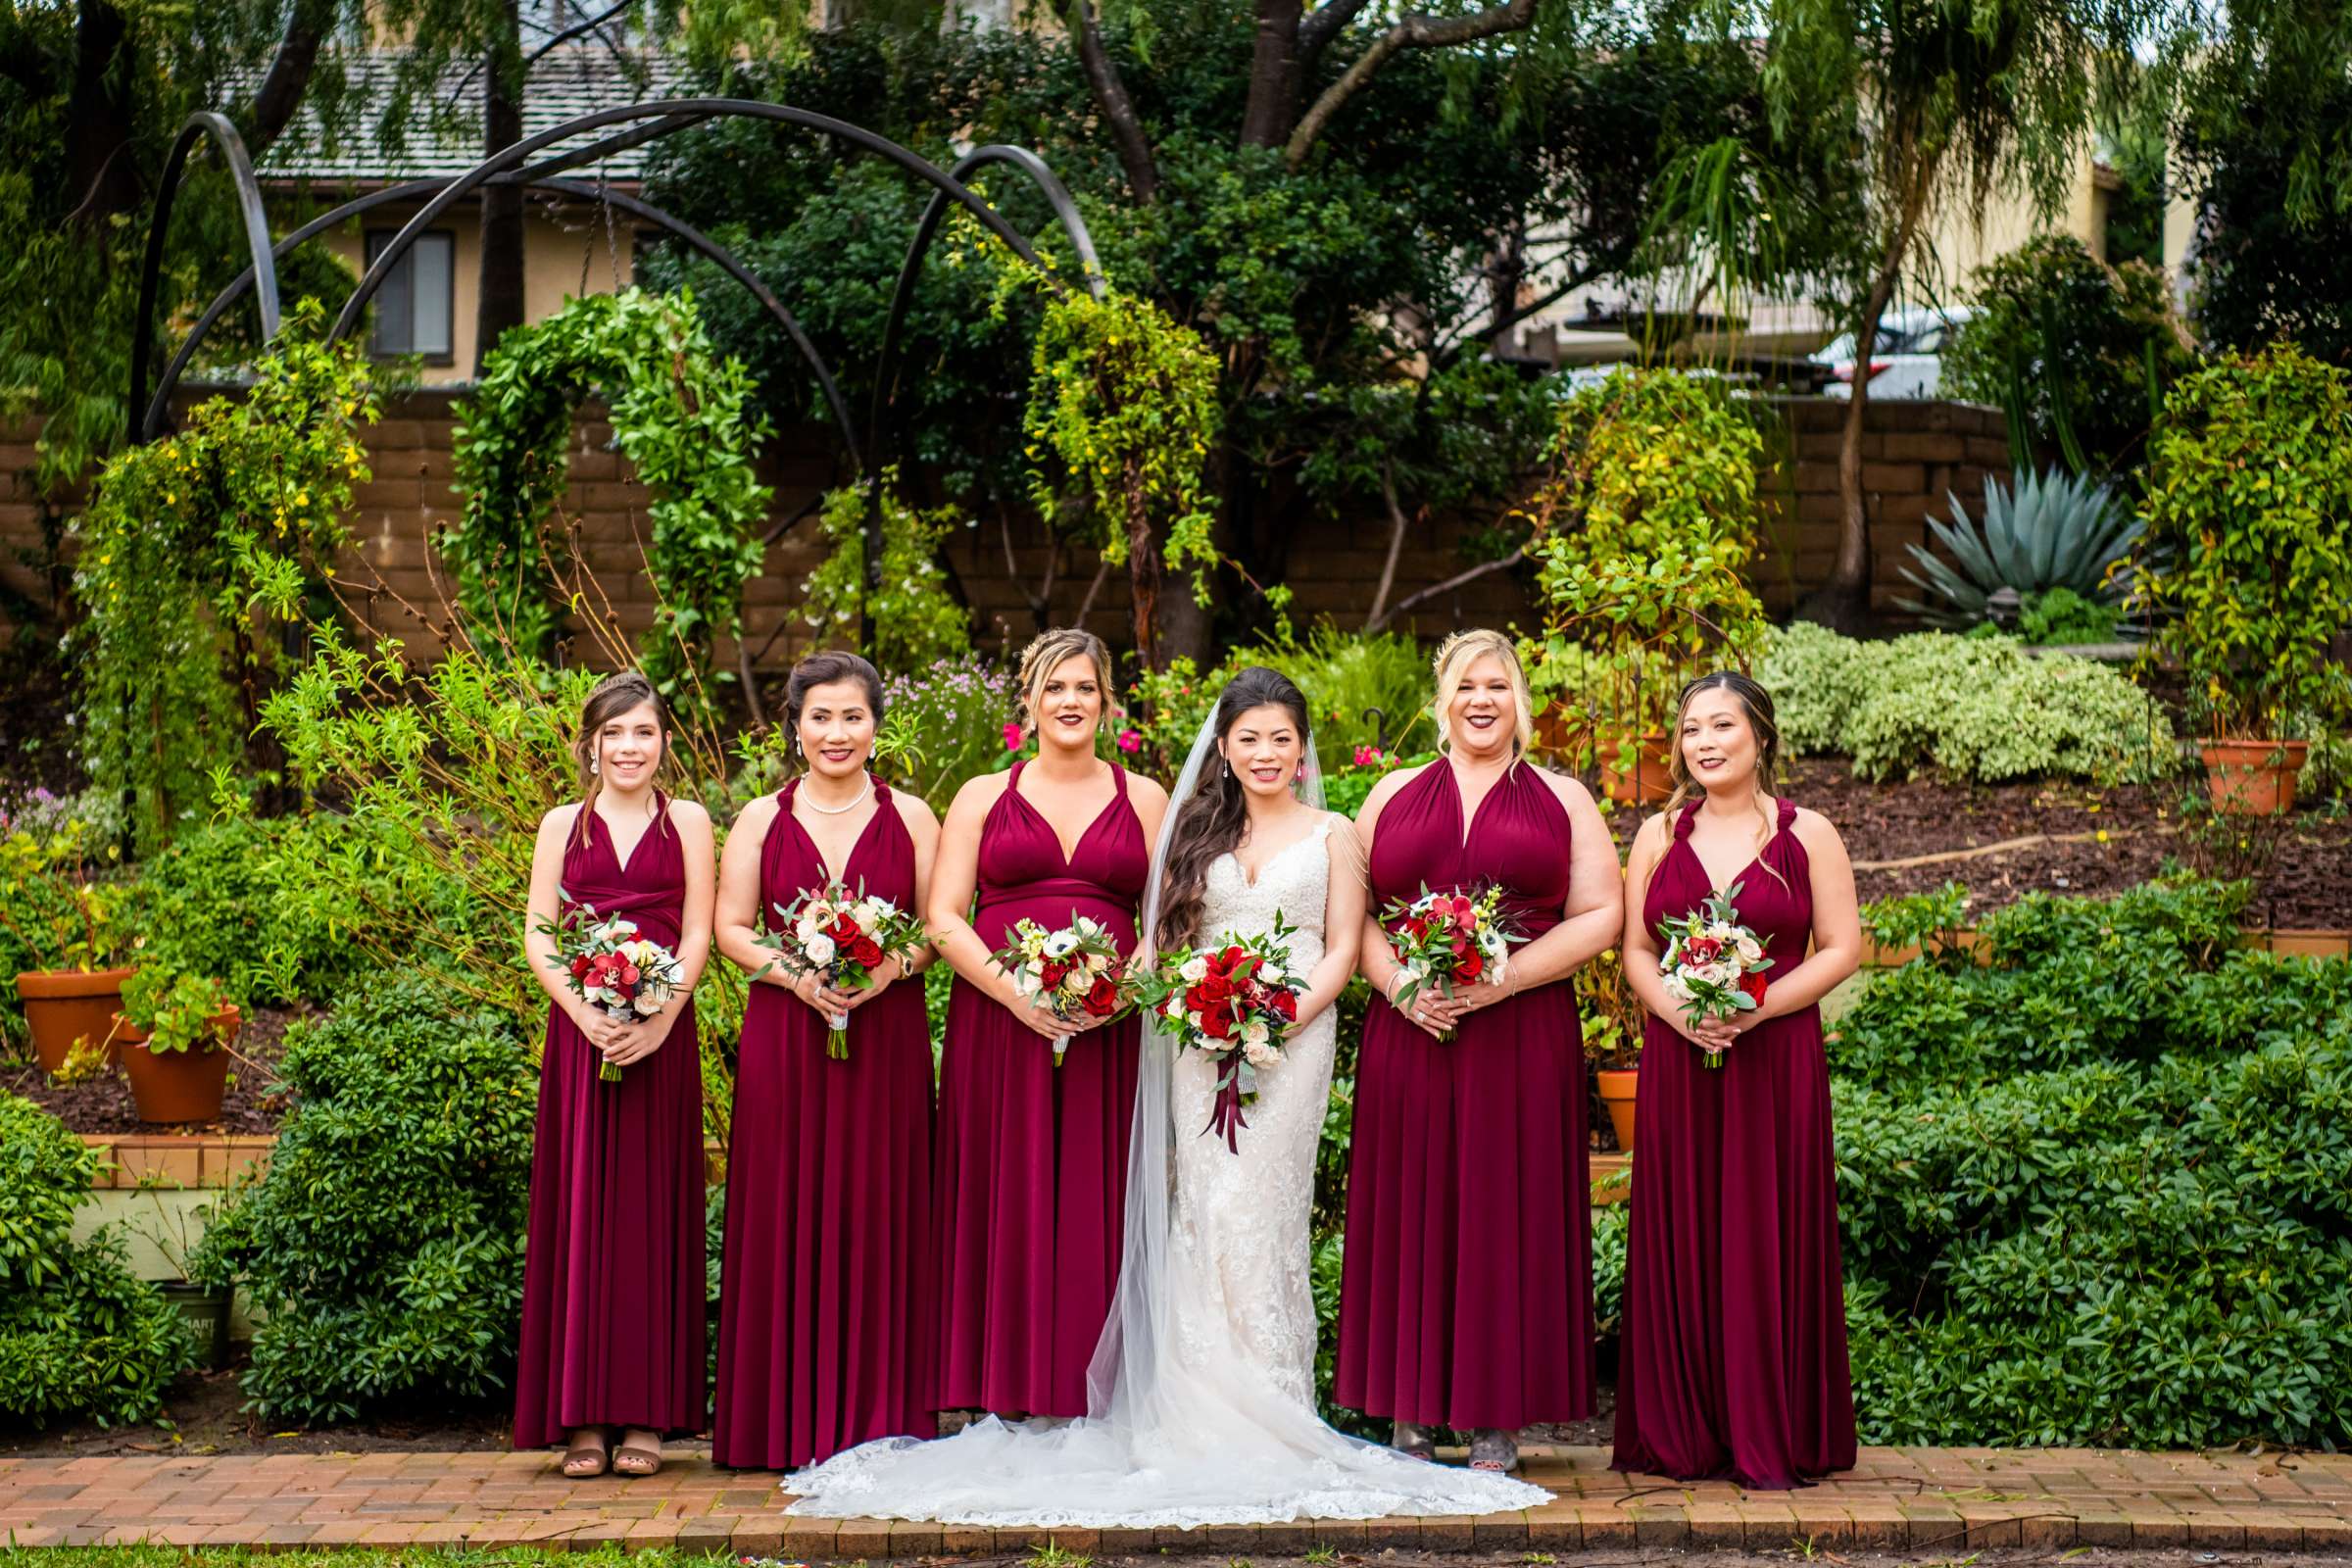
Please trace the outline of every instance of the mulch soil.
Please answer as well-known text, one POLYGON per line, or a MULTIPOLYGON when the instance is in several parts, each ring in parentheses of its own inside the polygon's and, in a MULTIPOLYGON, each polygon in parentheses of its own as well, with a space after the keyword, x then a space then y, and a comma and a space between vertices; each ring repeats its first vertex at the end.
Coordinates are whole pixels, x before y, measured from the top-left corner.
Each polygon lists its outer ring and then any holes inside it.
POLYGON ((118 1066, 84 1082, 55 1083, 28 1058, 0 1062, 0 1090, 27 1099, 61 1119, 72 1132, 93 1134, 268 1134, 276 1131, 286 1106, 286 1097, 270 1095, 289 1023, 317 1008, 256 1008, 238 1033, 221 1118, 204 1124, 169 1125, 144 1122, 137 1115, 128 1082, 118 1066))
MULTIPOLYGON (((1836 824, 1855 864, 1858 895, 1865 901, 1936 889, 1949 880, 1970 890, 1972 922, 2033 892, 2109 896, 2178 867, 2254 881, 2247 923, 2275 928, 2340 928, 2352 924, 2352 819, 2338 809, 2305 809, 2278 818, 2218 820, 2201 807, 2202 779, 2104 789, 2077 780, 1985 785, 1949 782, 1936 777, 1875 782, 1856 777, 1842 759, 1803 759, 1785 766, 1781 793, 1836 824)), ((1642 815, 1621 811, 1611 821, 1623 849, 1642 815)))
POLYGON ((246 1396, 238 1385, 238 1368, 225 1371, 193 1373, 177 1382, 167 1396, 164 1418, 154 1423, 110 1428, 91 1421, 64 1423, 36 1432, 0 1426, 0 1457, 19 1455, 101 1456, 146 1454, 196 1455, 364 1452, 502 1451, 508 1447, 513 1415, 507 1406, 444 1409, 379 1416, 366 1424, 287 1431, 244 1409, 246 1396))

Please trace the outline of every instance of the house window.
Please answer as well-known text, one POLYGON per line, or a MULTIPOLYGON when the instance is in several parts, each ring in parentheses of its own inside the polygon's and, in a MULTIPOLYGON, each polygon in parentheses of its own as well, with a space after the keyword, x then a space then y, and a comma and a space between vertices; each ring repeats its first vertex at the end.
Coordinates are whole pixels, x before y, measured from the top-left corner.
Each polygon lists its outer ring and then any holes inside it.
MULTIPOLYGON (((429 231, 418 236, 373 296, 374 323, 370 339, 371 354, 384 357, 414 354, 438 363, 447 363, 453 358, 452 319, 454 312, 454 235, 448 231, 429 231)), ((368 261, 371 268, 395 236, 395 230, 378 230, 367 234, 368 261)))

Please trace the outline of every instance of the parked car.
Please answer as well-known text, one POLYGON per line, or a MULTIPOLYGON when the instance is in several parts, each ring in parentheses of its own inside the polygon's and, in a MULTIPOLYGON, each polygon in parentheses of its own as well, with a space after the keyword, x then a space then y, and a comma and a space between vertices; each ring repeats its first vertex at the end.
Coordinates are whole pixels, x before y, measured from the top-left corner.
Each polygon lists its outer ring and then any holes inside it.
MULTIPOLYGON (((1865 374, 1872 399, 1931 399, 1940 395, 1940 352, 1952 331, 1976 313, 1972 308, 1889 310, 1883 318, 1865 374)), ((1809 357, 1816 363, 1828 367, 1831 379, 1824 392, 1832 398, 1849 397, 1856 372, 1855 335, 1847 331, 1809 357)))

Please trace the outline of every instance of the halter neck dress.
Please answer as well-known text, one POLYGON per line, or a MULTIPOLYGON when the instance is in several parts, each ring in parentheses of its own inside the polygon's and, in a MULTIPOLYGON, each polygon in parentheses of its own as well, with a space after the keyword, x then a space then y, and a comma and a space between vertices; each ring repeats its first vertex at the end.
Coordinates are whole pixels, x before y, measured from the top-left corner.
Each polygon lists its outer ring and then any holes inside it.
MULTIPOLYGON (((1580 1023, 1570 983, 1547 983, 1465 1016, 1453 1041, 1437 1042, 1385 1001, 1375 999, 1366 1021, 1357 1071, 1335 1388, 1338 1402, 1373 1415, 1466 1430, 1581 1419, 1592 1412, 1588 1127, 1580 1023)), ((1532 763, 1516 762, 1492 788, 1468 822, 1451 763, 1441 758, 1403 787, 1381 813, 1368 863, 1374 911, 1423 891, 1502 887, 1504 907, 1529 942, 1560 923, 1570 879, 1570 825, 1564 806, 1532 763)))
MULTIPOLYGON (((940 1239, 939 1406, 1053 1416, 1087 1412, 1087 1370, 1108 1311, 1122 1252, 1127 1156, 1141 1029, 1135 1015, 1074 1036, 1058 1070, 1050 1042, 959 977, 953 988, 941 1066, 935 1208, 940 1239)), ((1150 855, 1123 770, 1112 764, 1114 794, 1064 856, 1051 823, 1018 790, 1024 763, 1015 763, 980 833, 974 929, 993 952, 1023 916, 1055 930, 1084 914, 1103 923, 1123 951, 1132 951, 1150 855)))
MULTIPOLYGON (((1689 1479, 1728 1477, 1751 1489, 1787 1489, 1855 1463, 1856 1440, 1846 1341, 1829 1087, 1820 1011, 1812 1006, 1751 1028, 1708 1070, 1701 1050, 1656 1017, 1646 1024, 1639 1080, 1640 1150, 1632 1189, 1613 1468, 1689 1479)), ((1809 861, 1793 828, 1797 808, 1782 799, 1773 837, 1732 881, 1739 920, 1767 940, 1768 981, 1802 962, 1813 932, 1809 861)), ((1716 891, 1690 841, 1697 801, 1675 818, 1672 841, 1650 878, 1642 917, 1650 925, 1691 911, 1716 891)))
MULTIPOLYGON (((706 1426, 705 1169, 701 1066, 692 999, 671 1003, 669 1032, 654 1054, 627 1067, 618 1084, 599 1079, 599 1054, 563 1009, 551 1004, 541 1070, 527 1227, 514 1446, 525 1449, 562 1442, 570 1429, 591 1425, 638 1427, 680 1438, 706 1426)), ((665 798, 657 794, 657 814, 624 863, 602 817, 584 804, 585 827, 569 833, 561 881, 570 905, 635 919, 643 936, 674 950, 681 937, 686 884, 682 846, 665 798)))
MULTIPOLYGON (((831 1031, 821 1016, 782 987, 754 984, 741 1035, 729 1150, 712 1460, 722 1466, 791 1470, 877 1437, 937 1435, 933 1400, 932 1060, 923 984, 909 977, 854 1010, 844 1040, 848 1060, 828 1057, 831 1031)), ((840 881, 907 909, 916 908, 916 850, 886 785, 872 783, 873 810, 848 857, 840 881)), ((792 811, 797 780, 784 786, 761 848, 760 900, 765 918, 833 879, 814 841, 792 811)))

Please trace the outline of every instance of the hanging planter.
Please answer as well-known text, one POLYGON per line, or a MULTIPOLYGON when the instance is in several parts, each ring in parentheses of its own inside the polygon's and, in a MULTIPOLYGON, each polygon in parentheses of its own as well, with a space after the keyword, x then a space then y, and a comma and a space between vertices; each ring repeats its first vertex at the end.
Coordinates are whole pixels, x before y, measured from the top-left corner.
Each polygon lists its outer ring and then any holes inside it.
POLYGON ((122 1004, 122 987, 134 970, 127 966, 87 971, 38 971, 19 974, 15 979, 40 1069, 53 1075, 63 1070, 76 1044, 85 1040, 101 1044, 108 1039, 115 1015, 122 1004))
POLYGON ((2297 740, 2215 740, 2202 748, 2212 805, 2218 813, 2240 815, 2279 815, 2292 808, 2298 780, 2308 753, 2308 742, 2297 740))

